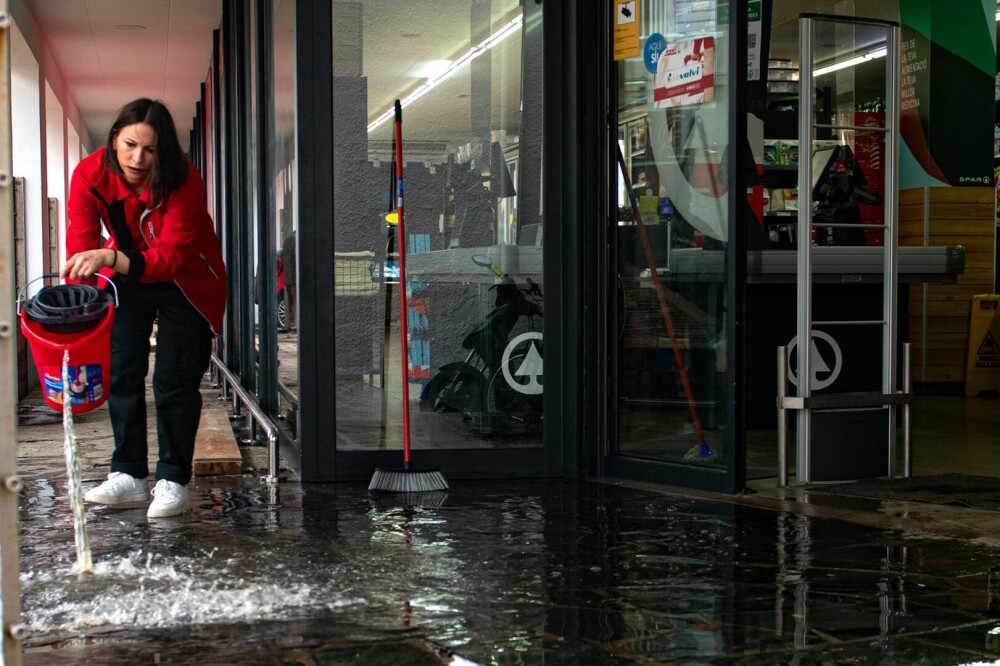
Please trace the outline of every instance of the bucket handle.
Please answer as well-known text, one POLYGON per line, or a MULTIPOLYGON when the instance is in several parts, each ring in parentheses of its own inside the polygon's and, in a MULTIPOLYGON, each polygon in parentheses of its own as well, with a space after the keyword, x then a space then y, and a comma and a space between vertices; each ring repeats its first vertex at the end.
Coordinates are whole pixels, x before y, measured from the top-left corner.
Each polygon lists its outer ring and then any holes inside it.
MULTIPOLYGON (((21 314, 21 306, 25 291, 29 285, 36 281, 45 279, 60 278, 60 273, 45 273, 40 276, 30 280, 19 290, 16 305, 16 312, 19 317, 21 314)), ((99 277, 105 280, 112 287, 114 294, 114 304, 117 309, 119 302, 117 287, 111 279, 100 273, 95 273, 93 277, 99 277)))

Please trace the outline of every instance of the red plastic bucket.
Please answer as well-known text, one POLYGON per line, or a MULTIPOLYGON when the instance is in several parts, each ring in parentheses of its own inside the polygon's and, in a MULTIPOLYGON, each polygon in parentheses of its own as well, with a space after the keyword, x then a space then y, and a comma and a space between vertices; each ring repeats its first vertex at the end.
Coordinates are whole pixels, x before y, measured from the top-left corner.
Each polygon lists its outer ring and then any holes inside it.
POLYGON ((79 332, 61 333, 47 330, 39 323, 29 318, 27 309, 21 308, 19 313, 21 329, 29 344, 47 406, 62 413, 64 403, 62 370, 64 353, 69 352, 68 370, 70 385, 71 412, 75 414, 88 412, 101 406, 106 400, 110 392, 111 327, 114 319, 114 308, 110 303, 104 316, 94 327, 79 332))

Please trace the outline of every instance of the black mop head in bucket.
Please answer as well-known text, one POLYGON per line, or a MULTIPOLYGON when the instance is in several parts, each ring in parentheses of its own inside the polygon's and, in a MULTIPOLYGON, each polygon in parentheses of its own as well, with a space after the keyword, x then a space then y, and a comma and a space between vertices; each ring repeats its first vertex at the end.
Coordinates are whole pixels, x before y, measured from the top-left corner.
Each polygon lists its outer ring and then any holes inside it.
POLYGON ((105 317, 112 298, 110 294, 93 286, 78 284, 61 284, 43 288, 24 305, 27 318, 38 323, 44 330, 55 333, 76 333, 94 328, 105 317))

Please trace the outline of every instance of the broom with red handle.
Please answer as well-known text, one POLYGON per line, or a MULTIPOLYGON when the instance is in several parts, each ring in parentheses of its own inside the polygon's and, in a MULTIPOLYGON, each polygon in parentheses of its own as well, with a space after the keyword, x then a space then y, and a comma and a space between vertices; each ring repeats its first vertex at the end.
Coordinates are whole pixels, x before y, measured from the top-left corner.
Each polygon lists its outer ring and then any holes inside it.
POLYGON ((369 487, 369 491, 411 493, 448 490, 449 486, 439 470, 418 471, 411 469, 411 435, 409 401, 408 324, 408 307, 406 289, 406 271, 405 267, 406 241, 404 220, 402 129, 402 107, 398 98, 395 102, 395 116, 394 121, 396 185, 397 249, 399 270, 400 312, 400 337, 402 376, 403 456, 403 469, 376 469, 369 487))
POLYGON ((697 439, 697 444, 684 458, 705 462, 715 461, 716 455, 707 444, 683 357, 673 325, 665 289, 660 280, 652 251, 628 173, 621 147, 617 147, 618 162, 629 198, 631 212, 650 272, 651 279, 658 298, 660 310, 670 339, 675 361, 686 399, 697 439))

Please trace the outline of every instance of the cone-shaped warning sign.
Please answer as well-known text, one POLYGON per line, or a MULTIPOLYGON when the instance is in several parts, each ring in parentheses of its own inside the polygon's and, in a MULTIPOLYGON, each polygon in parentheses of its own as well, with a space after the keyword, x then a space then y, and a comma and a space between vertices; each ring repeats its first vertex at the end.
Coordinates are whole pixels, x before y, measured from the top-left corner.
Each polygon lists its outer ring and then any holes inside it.
POLYGON ((965 396, 976 397, 983 393, 1000 392, 1000 316, 1000 295, 975 295, 972 300, 965 396))

